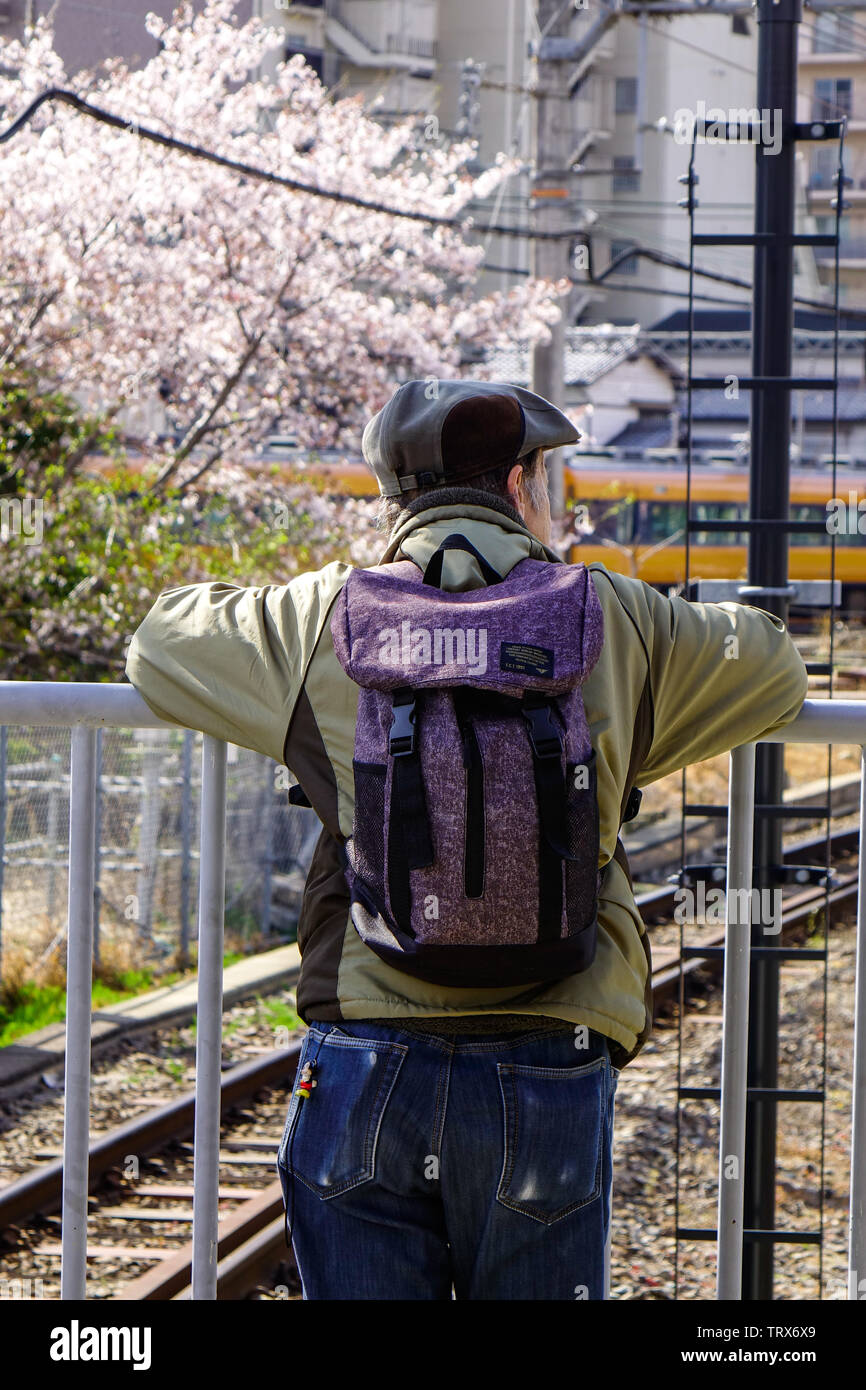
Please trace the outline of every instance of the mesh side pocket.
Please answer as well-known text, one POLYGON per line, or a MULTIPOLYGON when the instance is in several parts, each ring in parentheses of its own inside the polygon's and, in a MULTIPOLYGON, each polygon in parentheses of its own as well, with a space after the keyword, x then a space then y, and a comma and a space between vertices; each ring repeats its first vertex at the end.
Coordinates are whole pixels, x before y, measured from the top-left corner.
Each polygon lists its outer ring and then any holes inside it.
POLYGON ((386 765, 353 761, 355 797, 352 847, 353 866, 356 873, 372 892, 378 902, 384 903, 385 837, 385 797, 386 765))
POLYGON ((572 936, 595 922, 597 908, 599 834, 599 819, 597 797, 596 755, 593 749, 585 761, 568 763, 566 767, 566 833, 570 858, 566 862, 566 888, 567 934, 572 936))

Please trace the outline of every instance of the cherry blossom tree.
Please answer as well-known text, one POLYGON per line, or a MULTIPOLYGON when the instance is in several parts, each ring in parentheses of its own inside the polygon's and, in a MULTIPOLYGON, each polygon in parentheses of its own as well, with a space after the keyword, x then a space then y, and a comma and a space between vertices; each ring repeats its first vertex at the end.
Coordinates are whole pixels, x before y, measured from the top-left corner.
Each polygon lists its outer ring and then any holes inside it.
POLYGON ((134 421, 134 406, 162 401, 171 435, 150 425, 140 440, 158 486, 193 486, 210 468, 242 468, 257 440, 277 427, 294 433, 305 448, 357 449, 363 424, 405 377, 456 376, 464 347, 545 338, 566 287, 532 279, 510 293, 479 297, 476 286, 484 249, 471 240, 470 200, 490 193, 516 166, 504 157, 476 178, 465 170, 476 146, 451 143, 412 117, 385 129, 360 96, 336 100, 299 56, 279 64, 267 81, 255 75, 284 34, 256 18, 239 24, 232 0, 210 0, 199 14, 183 3, 169 22, 148 14, 145 27, 161 42, 160 52, 137 71, 116 60, 70 79, 54 49, 50 23, 40 18, 26 43, 0 40, 0 110, 5 127, 48 86, 68 88, 128 123, 115 129, 56 101, 45 103, 1 150, 3 195, 0 205, 0 377, 35 373, 46 387, 75 397, 104 420, 134 421), (327 192, 429 217, 454 219, 453 225, 430 224, 261 181, 146 140, 145 127, 327 192))

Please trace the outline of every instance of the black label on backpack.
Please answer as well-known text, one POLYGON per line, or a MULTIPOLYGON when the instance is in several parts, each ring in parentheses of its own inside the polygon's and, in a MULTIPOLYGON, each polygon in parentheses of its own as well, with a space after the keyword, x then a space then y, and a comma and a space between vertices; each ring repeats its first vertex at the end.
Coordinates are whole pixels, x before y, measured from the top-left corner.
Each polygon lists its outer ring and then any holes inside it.
POLYGON ((554 673, 554 650, 528 644, 513 642, 502 642, 500 646, 500 670, 538 677, 552 677, 554 673))

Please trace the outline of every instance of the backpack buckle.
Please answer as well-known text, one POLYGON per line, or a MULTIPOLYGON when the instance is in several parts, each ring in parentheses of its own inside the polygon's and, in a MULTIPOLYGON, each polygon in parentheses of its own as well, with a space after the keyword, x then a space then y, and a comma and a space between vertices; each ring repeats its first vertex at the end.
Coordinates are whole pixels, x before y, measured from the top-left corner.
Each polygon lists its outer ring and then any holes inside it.
POLYGON ((529 736, 535 758, 560 757, 562 748, 560 732, 553 719, 552 712, 549 705, 545 704, 522 709, 521 713, 529 727, 529 736))
POLYGON ((636 787, 632 787, 630 794, 627 800, 624 813, 622 819, 624 823, 633 819, 638 815, 642 799, 642 790, 636 787))
POLYGON ((393 757, 410 755, 415 752, 416 742, 415 723, 416 719, 415 698, 407 702, 392 705, 392 722, 389 739, 389 754, 393 757))

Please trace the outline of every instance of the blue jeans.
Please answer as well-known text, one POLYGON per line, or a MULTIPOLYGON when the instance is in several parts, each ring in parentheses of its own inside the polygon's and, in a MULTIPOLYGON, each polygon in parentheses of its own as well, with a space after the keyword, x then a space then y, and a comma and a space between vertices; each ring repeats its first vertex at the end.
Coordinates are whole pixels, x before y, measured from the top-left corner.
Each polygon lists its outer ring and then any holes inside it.
POLYGON ((314 1063, 310 1098, 292 1097, 276 1163, 291 1224, 293 1248, 306 1299, 375 1299, 598 1300, 604 1298, 604 1252, 610 1216, 613 1105, 618 1073, 611 1068, 606 1038, 591 1031, 435 1037, 364 1022, 312 1022, 303 1043, 297 1077, 306 1063, 314 1063))

